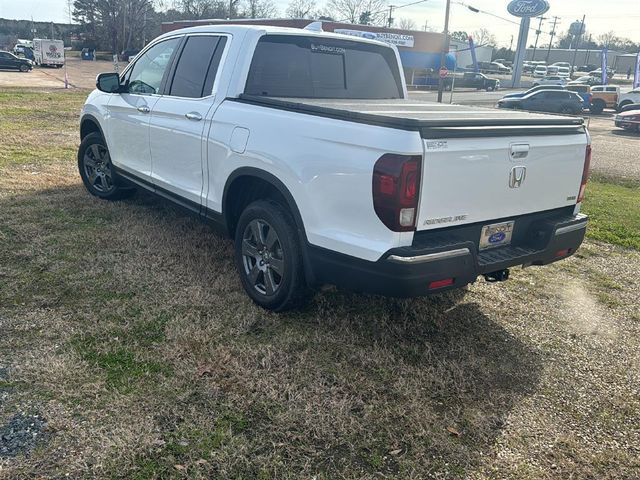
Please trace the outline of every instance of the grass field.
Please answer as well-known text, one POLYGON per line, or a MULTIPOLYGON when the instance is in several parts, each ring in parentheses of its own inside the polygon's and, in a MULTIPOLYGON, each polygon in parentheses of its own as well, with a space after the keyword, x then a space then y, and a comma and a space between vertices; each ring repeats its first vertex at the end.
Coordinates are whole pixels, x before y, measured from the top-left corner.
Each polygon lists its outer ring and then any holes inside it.
POLYGON ((249 303, 234 272, 231 243, 194 218, 168 204, 142 193, 120 203, 101 202, 84 192, 76 172, 77 116, 86 93, 0 90, 0 372, 0 431, 20 414, 47 420, 29 454, 3 455, 0 434, 0 478, 149 478, 294 479, 426 478, 519 479, 562 478, 632 479, 640 477, 640 254, 638 250, 638 191, 632 187, 593 182, 585 208, 594 218, 589 240, 573 258, 544 269, 513 270, 511 281, 496 285, 477 282, 463 294, 404 301, 352 294, 331 289, 318 293, 306 310, 276 316, 249 303))

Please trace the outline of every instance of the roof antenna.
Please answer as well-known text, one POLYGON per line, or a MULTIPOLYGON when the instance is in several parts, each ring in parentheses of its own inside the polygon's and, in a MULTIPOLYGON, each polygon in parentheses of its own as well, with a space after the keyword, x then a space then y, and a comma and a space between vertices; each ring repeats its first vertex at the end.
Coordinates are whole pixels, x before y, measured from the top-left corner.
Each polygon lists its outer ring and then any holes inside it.
POLYGON ((309 23, 306 27, 305 25, 304 30, 306 30, 318 32, 323 32, 322 23, 322 21, 316 21, 309 23))

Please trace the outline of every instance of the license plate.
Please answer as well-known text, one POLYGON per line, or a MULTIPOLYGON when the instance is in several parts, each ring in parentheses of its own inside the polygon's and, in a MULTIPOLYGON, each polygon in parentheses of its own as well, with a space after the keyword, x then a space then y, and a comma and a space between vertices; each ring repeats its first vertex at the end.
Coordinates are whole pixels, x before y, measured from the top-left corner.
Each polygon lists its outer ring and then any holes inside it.
POLYGON ((510 221, 501 223, 483 226, 481 234, 479 246, 480 250, 484 250, 501 246, 510 245, 515 221, 510 221))

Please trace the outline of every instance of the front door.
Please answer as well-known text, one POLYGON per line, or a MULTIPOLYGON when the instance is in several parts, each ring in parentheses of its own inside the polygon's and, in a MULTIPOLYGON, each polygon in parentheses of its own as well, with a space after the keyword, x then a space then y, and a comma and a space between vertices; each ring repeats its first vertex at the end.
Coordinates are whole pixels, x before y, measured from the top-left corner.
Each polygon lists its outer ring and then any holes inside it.
POLYGON ((5 52, 0 52, 0 69, 4 69, 15 68, 17 67, 14 57, 10 54, 5 52))
POLYGON ((151 47, 136 59, 133 65, 125 71, 121 80, 124 92, 113 95, 108 104, 107 127, 108 132, 107 137, 111 160, 114 165, 143 179, 151 181, 151 157, 149 143, 149 123, 151 110, 160 97, 161 88, 166 79, 174 54, 182 38, 178 37, 165 40, 151 47))
POLYGON ((214 111, 221 101, 213 91, 221 56, 226 43, 226 37, 211 35, 192 35, 187 36, 164 91, 164 95, 158 99, 152 109, 150 123, 150 142, 152 165, 152 179, 159 193, 167 194, 178 200, 186 206, 199 211, 203 195, 205 172, 206 137, 214 111))

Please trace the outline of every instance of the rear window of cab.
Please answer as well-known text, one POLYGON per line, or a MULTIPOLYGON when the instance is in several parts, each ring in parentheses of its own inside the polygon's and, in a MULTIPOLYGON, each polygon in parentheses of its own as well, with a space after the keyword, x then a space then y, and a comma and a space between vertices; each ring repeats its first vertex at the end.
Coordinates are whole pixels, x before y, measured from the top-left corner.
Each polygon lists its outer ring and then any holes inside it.
POLYGON ((265 35, 258 42, 251 64, 244 93, 250 95, 277 97, 356 99, 384 99, 401 98, 403 94, 402 84, 394 49, 373 44, 325 37, 294 35, 265 35))

